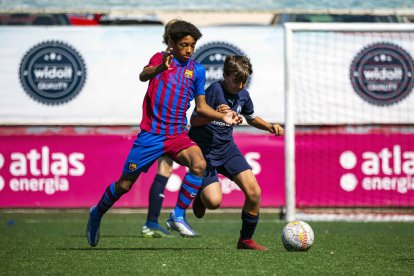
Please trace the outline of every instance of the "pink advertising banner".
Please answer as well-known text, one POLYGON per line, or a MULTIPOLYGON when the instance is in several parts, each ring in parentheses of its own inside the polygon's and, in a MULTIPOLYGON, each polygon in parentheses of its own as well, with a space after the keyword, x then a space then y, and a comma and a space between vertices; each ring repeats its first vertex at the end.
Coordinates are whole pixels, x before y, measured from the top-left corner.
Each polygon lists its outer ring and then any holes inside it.
MULTIPOLYGON (((90 133, 80 135, 80 131, 58 131, 57 135, 50 131, 40 134, 28 134, 28 131, 8 130, 3 129, 0 138, 0 208, 24 207, 53 208, 67 208, 88 207, 97 203, 103 192, 109 184, 120 176, 124 161, 135 138, 135 133, 126 135, 90 133)), ((262 189, 262 206, 279 206, 284 205, 284 161, 283 138, 270 135, 244 134, 235 134, 235 139, 250 165, 262 189)), ((156 172, 156 164, 146 174, 142 174, 130 192, 124 196, 116 203, 115 207, 147 207, 149 189, 156 172)), ((171 207, 175 205, 180 185, 187 169, 175 163, 173 173, 168 182, 165 194, 164 207, 171 207)), ((236 184, 224 177, 220 178, 223 192, 223 207, 242 207, 245 197, 236 184)))
MULTIPOLYGON (((31 208, 68 208, 87 207, 96 204, 106 187, 120 175, 125 158, 135 138, 136 130, 124 132, 95 130, 89 131, 67 129, 63 131, 50 129, 43 131, 27 129, 23 131, 12 128, 6 129, 2 128, 0 134, 0 208, 26 207, 31 208)), ((414 134, 378 133, 354 134, 303 134, 296 134, 296 201, 298 207, 339 207, 372 206, 385 207, 414 206, 414 134)), ((266 207, 278 207, 285 204, 284 174, 284 145, 283 138, 265 134, 243 133, 235 133, 235 140, 249 163, 262 189, 262 197, 261 206, 266 207)), ((146 174, 142 174, 130 192, 117 202, 116 207, 147 207, 149 189, 156 172, 156 164, 146 174)), ((222 207, 242 207, 245 197, 236 184, 224 177, 220 177, 223 194, 222 207)), ((175 163, 173 173, 166 187, 164 207, 171 207, 175 205, 178 190, 187 169, 175 163)))
POLYGON ((296 135, 296 204, 300 207, 306 206, 321 207, 325 206, 366 207, 393 207, 414 206, 414 135, 401 133, 336 134, 316 134, 311 134, 296 135))

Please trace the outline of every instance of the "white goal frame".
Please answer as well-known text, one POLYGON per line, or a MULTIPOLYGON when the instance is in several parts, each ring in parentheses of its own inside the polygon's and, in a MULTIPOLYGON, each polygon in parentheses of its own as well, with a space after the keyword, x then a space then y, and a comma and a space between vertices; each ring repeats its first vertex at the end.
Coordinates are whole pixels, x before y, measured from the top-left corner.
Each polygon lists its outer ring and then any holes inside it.
POLYGON ((285 180, 286 220, 291 221, 297 219, 296 208, 295 169, 295 97, 293 89, 292 72, 291 62, 293 53, 292 49, 294 44, 293 33, 299 31, 330 31, 353 32, 359 31, 364 32, 395 32, 414 31, 414 24, 404 23, 392 23, 388 24, 378 23, 286 23, 284 26, 284 57, 285 77, 284 81, 285 89, 285 180))

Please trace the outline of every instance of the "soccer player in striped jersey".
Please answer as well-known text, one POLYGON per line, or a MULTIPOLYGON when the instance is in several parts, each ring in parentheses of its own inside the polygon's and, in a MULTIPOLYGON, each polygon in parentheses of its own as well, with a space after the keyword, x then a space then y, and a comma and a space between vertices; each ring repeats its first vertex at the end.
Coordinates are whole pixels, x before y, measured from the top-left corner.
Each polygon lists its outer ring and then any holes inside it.
POLYGON ((202 35, 196 26, 188 22, 179 20, 171 25, 169 33, 171 47, 164 52, 156 53, 140 73, 140 81, 149 81, 148 89, 143 102, 143 116, 140 126, 141 130, 133 144, 124 165, 123 172, 119 179, 108 186, 96 206, 91 207, 86 231, 88 243, 92 246, 96 246, 99 242, 100 224, 103 216, 121 196, 129 191, 141 173, 148 171, 149 167, 161 156, 167 155, 180 164, 188 167, 189 171, 185 176, 178 197, 177 204, 167 220, 167 224, 169 228, 179 231, 182 236, 195 236, 194 232, 185 219, 185 211, 191 203, 201 185, 203 173, 206 167, 206 162, 199 147, 189 139, 186 129, 187 122, 186 113, 190 105, 191 100, 195 99, 195 104, 199 114, 205 117, 232 125, 238 124, 238 116, 233 112, 221 113, 212 109, 206 102, 204 90, 205 80, 205 69, 191 57, 194 52, 196 43, 202 35))
MULTIPOLYGON (((191 128, 189 133, 192 140, 196 142, 202 150, 207 163, 207 167, 202 182, 202 186, 193 203, 193 213, 199 218, 204 216, 206 208, 215 209, 220 206, 222 199, 222 192, 218 177, 219 173, 234 181, 241 189, 245 195, 245 202, 241 213, 242 225, 237 245, 238 249, 266 250, 268 249, 252 240, 259 217, 261 189, 246 160, 235 143, 232 135, 234 126, 206 118, 196 110, 191 118, 191 128)), ((223 75, 223 80, 211 84, 206 91, 206 100, 209 105, 219 111, 233 111, 244 116, 249 125, 269 132, 278 136, 283 135, 284 129, 278 124, 271 124, 254 114, 254 105, 245 86, 249 76, 253 73, 251 64, 248 58, 243 56, 228 56, 224 62, 223 75)))
MULTIPOLYGON (((148 207, 147 218, 144 226, 142 227, 141 232, 142 237, 149 238, 161 238, 170 236, 170 233, 162 227, 160 225, 158 221, 161 211, 164 198, 164 193, 168 180, 172 173, 173 169, 173 160, 167 156, 164 155, 158 159, 158 164, 157 173, 155 176, 150 188, 148 200, 148 207)), ((170 28, 172 24, 178 21, 178 19, 172 19, 165 24, 164 32, 163 37, 163 43, 168 46, 169 40, 170 40, 169 35, 170 28)))

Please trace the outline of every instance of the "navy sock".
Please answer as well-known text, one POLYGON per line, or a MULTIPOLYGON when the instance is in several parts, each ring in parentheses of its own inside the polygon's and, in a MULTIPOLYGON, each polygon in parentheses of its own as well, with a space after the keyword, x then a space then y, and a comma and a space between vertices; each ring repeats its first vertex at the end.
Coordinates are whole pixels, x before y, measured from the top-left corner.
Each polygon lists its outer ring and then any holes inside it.
POLYGON ((155 177, 150 189, 149 196, 149 203, 147 219, 147 223, 152 222, 158 224, 158 218, 160 214, 164 197, 164 190, 169 178, 158 174, 155 177))
POLYGON ((115 191, 115 183, 112 183, 112 184, 108 186, 101 198, 98 204, 95 212, 93 215, 97 218, 99 218, 103 216, 113 205, 121 196, 115 191))
POLYGON ((252 239, 254 233, 259 220, 259 215, 256 216, 249 213, 246 213, 243 209, 242 212, 242 216, 241 214, 242 222, 242 228, 240 232, 240 239, 246 240, 247 239, 252 239))

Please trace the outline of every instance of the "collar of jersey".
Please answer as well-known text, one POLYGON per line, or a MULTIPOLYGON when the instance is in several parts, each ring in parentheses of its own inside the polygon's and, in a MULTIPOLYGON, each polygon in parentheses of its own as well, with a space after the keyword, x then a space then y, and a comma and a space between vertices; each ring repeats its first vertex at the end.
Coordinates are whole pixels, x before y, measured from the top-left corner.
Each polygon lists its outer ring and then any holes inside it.
POLYGON ((187 60, 187 62, 182 62, 178 60, 178 59, 174 57, 173 60, 175 61, 176 65, 182 67, 188 65, 188 64, 190 61, 190 59, 187 60))

